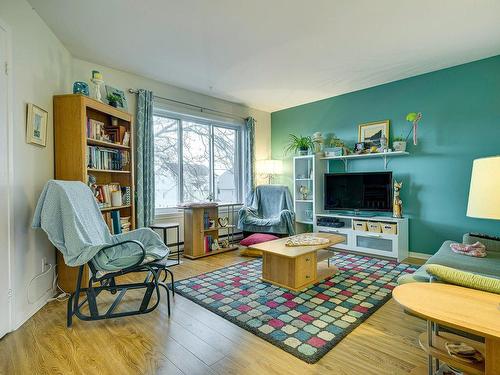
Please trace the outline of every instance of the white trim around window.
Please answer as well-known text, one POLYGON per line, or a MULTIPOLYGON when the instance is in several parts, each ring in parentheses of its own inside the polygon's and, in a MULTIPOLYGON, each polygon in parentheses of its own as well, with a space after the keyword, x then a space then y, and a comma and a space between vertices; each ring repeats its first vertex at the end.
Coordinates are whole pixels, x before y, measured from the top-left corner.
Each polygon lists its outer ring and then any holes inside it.
MULTIPOLYGON (((221 197, 223 202, 225 202, 216 181, 217 175, 215 169, 216 161, 214 140, 217 136, 213 134, 220 129, 230 129, 235 131, 234 140, 234 160, 233 165, 234 185, 235 191, 229 193, 232 202, 242 202, 243 196, 243 178, 242 167, 243 145, 243 135, 244 127, 242 122, 237 120, 233 122, 217 119, 183 114, 165 109, 159 106, 155 105, 154 112, 154 116, 162 117, 177 122, 177 160, 173 163, 177 165, 177 172, 178 176, 176 197, 178 201, 168 206, 158 207, 155 210, 157 218, 174 215, 178 215, 179 211, 175 206, 183 202, 183 197, 185 197, 184 165, 186 160, 184 154, 184 144, 186 137, 184 133, 185 124, 189 123, 208 127, 205 138, 208 138, 208 148, 207 153, 208 165, 208 193, 216 198, 221 197)), ((209 197, 204 197, 198 196, 197 199, 204 199, 209 197)))

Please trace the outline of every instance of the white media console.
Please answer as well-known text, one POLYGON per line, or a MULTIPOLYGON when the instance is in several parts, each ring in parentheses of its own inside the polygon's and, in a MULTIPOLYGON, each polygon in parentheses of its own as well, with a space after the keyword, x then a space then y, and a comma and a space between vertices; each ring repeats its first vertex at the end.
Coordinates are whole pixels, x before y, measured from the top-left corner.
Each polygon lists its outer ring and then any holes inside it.
POLYGON ((401 261, 408 257, 408 218, 399 219, 383 216, 373 216, 369 217, 363 216, 331 214, 316 214, 313 231, 317 232, 334 233, 343 236, 346 241, 333 247, 343 250, 394 258, 401 261), (328 220, 335 219, 337 223, 342 223, 343 227, 336 227, 330 226, 328 220), (371 226, 373 231, 368 230, 371 226))
MULTIPOLYGON (((330 172, 330 160, 342 159, 343 157, 323 158, 313 155, 295 157, 293 165, 294 179, 294 205, 296 216, 296 227, 298 233, 310 231, 317 232, 335 233, 344 236, 346 241, 334 247, 340 250, 392 258, 402 261, 407 258, 409 253, 408 218, 396 218, 374 214, 374 216, 356 215, 346 215, 324 210, 324 174, 330 172), (305 187, 310 193, 305 197, 300 194, 301 185, 305 187), (334 220, 343 224, 333 224, 334 220)), ((387 168, 387 157, 393 156, 387 153, 383 168, 387 168)))

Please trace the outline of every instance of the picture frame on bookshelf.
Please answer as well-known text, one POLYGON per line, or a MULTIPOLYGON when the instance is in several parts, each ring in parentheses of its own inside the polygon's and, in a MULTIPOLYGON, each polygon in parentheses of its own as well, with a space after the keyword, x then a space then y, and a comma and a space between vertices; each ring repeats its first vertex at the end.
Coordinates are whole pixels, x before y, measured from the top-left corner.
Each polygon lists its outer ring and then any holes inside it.
POLYGON ((38 145, 46 148, 47 131, 48 112, 39 107, 32 103, 28 103, 27 107, 26 128, 26 142, 32 144, 38 145))
POLYGON ((126 97, 124 91, 113 87, 105 84, 106 96, 113 95, 119 98, 116 103, 116 108, 122 109, 124 110, 128 110, 128 106, 126 97))

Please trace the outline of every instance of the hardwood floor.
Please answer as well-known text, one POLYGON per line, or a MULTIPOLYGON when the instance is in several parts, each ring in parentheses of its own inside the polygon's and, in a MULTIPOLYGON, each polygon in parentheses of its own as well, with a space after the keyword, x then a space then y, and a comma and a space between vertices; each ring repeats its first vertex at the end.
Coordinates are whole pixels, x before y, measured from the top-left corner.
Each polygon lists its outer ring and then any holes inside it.
MULTIPOLYGON (((50 302, 19 329, 0 340, 0 374, 121 374, 189 374, 316 374, 361 375, 409 374, 413 369, 426 365, 426 358, 417 343, 418 334, 426 329, 423 321, 405 314, 392 299, 351 333, 318 362, 312 366, 304 362, 203 308, 180 296, 176 296, 170 320, 167 315, 165 298, 155 311, 146 315, 94 322, 84 322, 75 318, 72 329, 67 329, 65 323, 66 302, 50 302)), ((237 251, 191 261, 184 258, 183 264, 172 268, 177 279, 182 279, 248 259, 239 256, 237 251)), ((133 299, 130 303, 139 303, 139 299, 133 299)))

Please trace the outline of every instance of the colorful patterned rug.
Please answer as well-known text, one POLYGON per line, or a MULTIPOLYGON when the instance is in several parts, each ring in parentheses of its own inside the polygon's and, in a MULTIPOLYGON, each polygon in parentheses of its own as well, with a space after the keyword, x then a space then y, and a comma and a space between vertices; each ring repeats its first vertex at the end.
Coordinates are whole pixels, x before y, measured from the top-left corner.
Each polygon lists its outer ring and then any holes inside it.
POLYGON ((176 282, 176 292, 241 327, 251 332, 308 363, 316 362, 388 300, 399 276, 406 273, 414 273, 415 267, 393 261, 342 253, 334 253, 331 261, 340 270, 336 275, 315 285, 298 292, 278 287, 260 280, 262 263, 260 259, 247 261, 214 271, 176 282))

